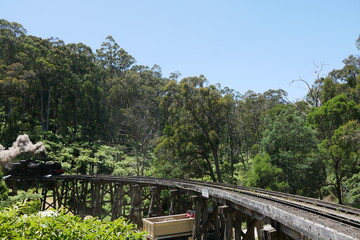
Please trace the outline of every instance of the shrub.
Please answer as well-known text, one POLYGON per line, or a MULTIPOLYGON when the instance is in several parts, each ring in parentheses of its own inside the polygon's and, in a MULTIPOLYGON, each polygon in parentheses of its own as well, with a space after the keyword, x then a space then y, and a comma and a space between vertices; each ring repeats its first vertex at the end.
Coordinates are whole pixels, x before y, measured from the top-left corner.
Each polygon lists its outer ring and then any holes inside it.
POLYGON ((61 239, 63 240, 70 239, 74 240, 79 239, 83 240, 90 239, 130 239, 144 239, 144 233, 135 230, 135 226, 124 219, 118 219, 114 221, 105 223, 95 218, 91 218, 83 221, 80 217, 69 214, 62 213, 46 215, 42 214, 23 214, 23 210, 24 206, 14 206, 0 212, 0 239, 61 239))

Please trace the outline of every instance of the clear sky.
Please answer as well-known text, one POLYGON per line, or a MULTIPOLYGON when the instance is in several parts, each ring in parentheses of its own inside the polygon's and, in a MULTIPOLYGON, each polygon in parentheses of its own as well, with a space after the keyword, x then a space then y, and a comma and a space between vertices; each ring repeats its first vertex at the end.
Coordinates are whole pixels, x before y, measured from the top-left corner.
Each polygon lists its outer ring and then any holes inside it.
POLYGON ((220 1, 206 0, 66 0, 60 1, 48 0, 0 0, 0 18, 22 24, 29 34, 44 38, 56 37, 68 43, 84 43, 96 51, 108 35, 113 36, 117 43, 137 59, 137 64, 152 66, 156 64, 160 65, 164 77, 168 77, 171 72, 180 71, 182 77, 204 75, 211 84, 220 83, 222 87, 226 86, 242 93, 251 90, 261 93, 269 89, 283 89, 287 91, 291 100, 304 97, 306 93, 305 85, 298 82, 290 84, 291 80, 303 79, 311 83, 315 80, 316 65, 324 65, 323 76, 333 69, 340 69, 343 65, 341 61, 351 54, 360 54, 354 43, 360 34, 360 0, 224 0, 220 1))

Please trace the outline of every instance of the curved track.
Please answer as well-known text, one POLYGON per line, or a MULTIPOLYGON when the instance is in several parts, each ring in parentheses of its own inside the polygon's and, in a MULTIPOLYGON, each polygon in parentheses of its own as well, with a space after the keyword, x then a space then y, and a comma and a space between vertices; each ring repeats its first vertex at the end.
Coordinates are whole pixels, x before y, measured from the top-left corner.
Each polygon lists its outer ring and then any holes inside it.
POLYGON ((315 239, 360 239, 360 209, 353 208, 341 205, 326 202, 316 199, 260 189, 231 185, 227 184, 189 180, 140 177, 109 176, 105 175, 94 176, 88 175, 61 175, 59 176, 50 176, 45 179, 52 180, 101 181, 101 182, 122 183, 163 186, 171 188, 176 188, 196 193, 204 196, 204 190, 210 199, 221 200, 236 207, 247 209, 260 215, 264 218, 273 220, 295 231, 315 239))

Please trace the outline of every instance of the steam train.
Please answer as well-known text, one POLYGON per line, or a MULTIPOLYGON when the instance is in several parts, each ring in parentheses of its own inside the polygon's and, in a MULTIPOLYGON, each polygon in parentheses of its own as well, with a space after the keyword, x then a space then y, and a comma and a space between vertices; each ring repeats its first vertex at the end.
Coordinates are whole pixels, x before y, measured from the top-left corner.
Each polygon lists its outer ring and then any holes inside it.
POLYGON ((17 175, 21 176, 40 175, 60 175, 64 173, 64 171, 62 168, 61 163, 57 162, 44 162, 28 160, 20 160, 19 162, 11 163, 5 166, 3 170, 4 171, 4 175, 17 175))

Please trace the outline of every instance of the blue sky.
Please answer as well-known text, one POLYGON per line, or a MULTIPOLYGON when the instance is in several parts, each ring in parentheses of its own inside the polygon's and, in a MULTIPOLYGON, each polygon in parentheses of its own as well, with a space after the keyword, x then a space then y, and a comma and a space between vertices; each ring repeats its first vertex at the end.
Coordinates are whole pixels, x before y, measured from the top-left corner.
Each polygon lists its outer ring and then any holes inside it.
POLYGON ((281 88, 288 92, 290 101, 304 97, 306 93, 305 85, 297 82, 291 84, 291 80, 303 79, 311 83, 315 80, 316 65, 323 65, 323 76, 333 69, 338 69, 343 66, 342 60, 351 54, 360 54, 354 43, 360 34, 360 0, 225 0, 219 1, 205 0, 104 0, 98 1, 86 0, 64 0, 60 1, 44 0, 0 0, 0 18, 22 24, 29 34, 44 38, 57 37, 67 43, 75 43, 82 42, 96 51, 108 35, 113 36, 118 44, 136 58, 138 64, 151 66, 157 63, 161 68, 165 77, 176 70, 182 73, 182 77, 204 75, 211 84, 220 83, 222 87, 226 86, 242 93, 251 90, 258 92, 281 88))

